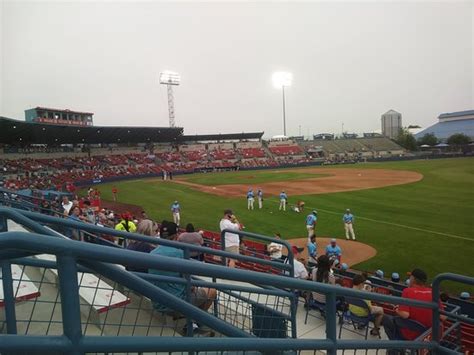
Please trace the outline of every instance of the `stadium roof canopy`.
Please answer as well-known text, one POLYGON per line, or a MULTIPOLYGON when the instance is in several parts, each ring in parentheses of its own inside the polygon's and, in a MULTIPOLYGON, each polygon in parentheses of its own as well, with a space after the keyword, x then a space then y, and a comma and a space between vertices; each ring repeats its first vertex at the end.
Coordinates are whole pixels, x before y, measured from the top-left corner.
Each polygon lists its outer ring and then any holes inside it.
POLYGON ((0 117, 0 142, 3 144, 14 145, 37 144, 93 144, 132 143, 161 142, 176 142, 183 133, 183 128, 139 127, 90 126, 68 126, 26 122, 0 117))
POLYGON ((431 133, 435 135, 440 140, 444 141, 452 135, 457 133, 461 133, 467 135, 474 141, 474 119, 469 119, 467 120, 457 120, 453 121, 439 122, 415 134, 415 138, 419 139, 426 134, 431 133))
POLYGON ((460 118, 466 116, 470 116, 474 115, 474 110, 465 110, 467 111, 462 111, 450 113, 444 113, 439 115, 438 117, 439 119, 452 118, 460 118))
POLYGON ((218 134, 196 135, 184 135, 180 136, 178 140, 181 142, 190 142, 211 141, 215 141, 236 140, 259 139, 263 136, 264 132, 256 132, 254 133, 238 133, 218 134))

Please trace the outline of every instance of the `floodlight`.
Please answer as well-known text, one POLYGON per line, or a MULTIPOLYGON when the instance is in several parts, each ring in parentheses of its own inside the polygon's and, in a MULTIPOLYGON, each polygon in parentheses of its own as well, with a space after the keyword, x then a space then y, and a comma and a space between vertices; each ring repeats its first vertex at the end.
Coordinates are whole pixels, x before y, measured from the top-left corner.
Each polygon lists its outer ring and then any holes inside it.
POLYGON ((180 74, 177 73, 172 71, 167 70, 160 73, 160 84, 173 85, 179 85, 180 83, 180 74))
POLYGON ((169 119, 169 123, 170 127, 175 127, 174 101, 173 91, 172 86, 176 86, 180 85, 180 74, 172 71, 167 70, 160 73, 160 84, 167 85, 168 101, 169 119))
POLYGON ((293 77, 292 73, 286 72, 275 72, 272 76, 272 80, 275 87, 278 88, 286 87, 291 86, 293 77))

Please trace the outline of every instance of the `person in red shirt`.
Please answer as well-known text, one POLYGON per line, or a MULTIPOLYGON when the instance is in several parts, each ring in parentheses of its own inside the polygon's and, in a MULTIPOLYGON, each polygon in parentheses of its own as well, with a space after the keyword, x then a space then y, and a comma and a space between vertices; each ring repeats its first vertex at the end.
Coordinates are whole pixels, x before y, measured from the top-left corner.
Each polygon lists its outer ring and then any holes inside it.
MULTIPOLYGON (((410 275, 409 287, 405 288, 402 293, 402 297, 410 299, 428 302, 432 302, 432 289, 426 285, 427 279, 427 275, 422 269, 414 269, 410 275)), ((399 307, 395 308, 396 316, 405 319, 410 319, 419 322, 427 328, 432 328, 432 310, 427 308, 423 308, 404 305, 400 305, 399 307)), ((388 338, 391 340, 397 339, 406 340, 414 340, 421 334, 408 329, 401 328, 399 329, 394 322, 392 317, 385 316, 383 322, 384 328, 388 338)), ((442 320, 446 317, 442 316, 442 320)))

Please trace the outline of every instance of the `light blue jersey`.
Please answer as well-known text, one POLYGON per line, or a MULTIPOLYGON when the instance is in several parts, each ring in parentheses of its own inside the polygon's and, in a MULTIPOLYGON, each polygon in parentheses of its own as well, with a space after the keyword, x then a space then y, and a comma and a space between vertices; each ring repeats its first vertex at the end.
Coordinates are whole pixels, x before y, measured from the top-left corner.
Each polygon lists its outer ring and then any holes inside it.
POLYGON ((179 203, 173 203, 171 207, 171 211, 174 213, 179 213, 180 211, 180 207, 179 203))
POLYGON ((354 216, 350 213, 345 213, 343 216, 343 222, 346 223, 353 223, 354 220, 354 216))
POLYGON ((329 258, 330 257, 334 255, 338 257, 342 255, 342 253, 341 248, 337 245, 333 247, 333 246, 329 244, 329 245, 326 246, 326 254, 329 258))
POLYGON ((314 226, 317 220, 317 217, 313 214, 312 213, 310 214, 306 217, 306 225, 309 226, 314 226))
POLYGON ((283 192, 281 194, 280 192, 279 198, 280 196, 280 200, 285 199, 286 201, 287 197, 287 194, 283 192))
POLYGON ((317 247, 316 242, 312 243, 313 242, 308 242, 307 246, 308 250, 308 255, 311 257, 316 258, 317 254, 317 247))
POLYGON ((254 198, 254 194, 253 190, 249 190, 247 193, 247 199, 254 198))

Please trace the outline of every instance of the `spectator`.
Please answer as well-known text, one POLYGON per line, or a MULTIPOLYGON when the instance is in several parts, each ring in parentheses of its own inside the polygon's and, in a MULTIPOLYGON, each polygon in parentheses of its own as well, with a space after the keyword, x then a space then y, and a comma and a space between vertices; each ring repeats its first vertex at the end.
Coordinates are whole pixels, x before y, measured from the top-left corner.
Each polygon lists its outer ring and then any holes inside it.
MULTIPOLYGON (((231 209, 224 210, 224 216, 220 222, 220 228, 221 232, 226 229, 229 230, 238 231, 241 229, 238 221, 231 209)), ((238 234, 229 232, 226 232, 224 236, 225 250, 235 254, 239 254, 240 239, 238 234)), ((235 267, 235 259, 228 259, 228 267, 235 267)))
MULTIPOLYGON (((71 208, 69 215, 66 219, 78 222, 82 222, 83 217, 82 216, 81 210, 79 206, 75 206, 71 208)), ((77 229, 71 228, 67 228, 65 233, 68 238, 75 240, 82 240, 80 231, 77 229)))
POLYGON ((40 209, 41 213, 48 215, 52 215, 53 213, 51 209, 52 209, 51 205, 47 199, 43 198, 41 201, 40 209))
POLYGON ((466 301, 470 300, 470 296, 469 292, 463 291, 465 292, 461 292, 459 298, 462 300, 466 300, 466 301))
MULTIPOLYGON (((192 304, 203 310, 207 310, 216 298, 217 293, 215 289, 192 286, 191 291, 191 296, 190 300, 192 304)), ((163 290, 183 300, 186 298, 186 285, 184 284, 171 283, 158 281, 154 283, 163 290)), ((184 256, 183 250, 168 246, 163 245, 151 251, 152 255, 178 258, 182 259, 184 256)), ((161 225, 160 230, 160 237, 169 240, 176 240, 177 236, 177 224, 170 222, 166 222, 161 225)), ((174 277, 181 277, 181 273, 177 272, 152 269, 148 269, 150 274, 174 277)), ((167 306, 163 305, 158 302, 154 302, 154 308, 160 311, 172 311, 167 306)), ((194 328, 198 326, 197 325, 192 327, 194 328)))
POLYGON ((91 204, 89 200, 85 200, 83 203, 84 207, 84 212, 86 219, 87 222, 93 224, 97 223, 96 222, 95 214, 93 209, 91 208, 91 204))
MULTIPOLYGON (((268 245, 267 250, 270 256, 273 261, 283 261, 282 251, 283 245, 280 243, 273 242, 268 245)), ((280 233, 276 233, 275 235, 275 239, 281 239, 281 237, 280 233)))
MULTIPOLYGON (((364 300, 367 304, 370 310, 370 314, 374 315, 374 328, 370 332, 371 335, 376 336, 380 336, 380 328, 384 314, 383 307, 373 306, 370 300, 364 300)), ((353 279, 353 288, 360 291, 364 290, 364 284, 366 280, 363 275, 355 275, 353 279)), ((366 309, 361 307, 350 304, 348 309, 355 315, 361 317, 365 317, 369 316, 369 315, 366 309)))
POLYGON ((292 246, 292 251, 294 259, 294 277, 300 279, 304 279, 304 280, 308 279, 308 273, 306 268, 303 263, 299 260, 300 258, 300 254, 304 249, 305 248, 300 248, 296 246, 292 246))
POLYGON ((73 202, 70 201, 68 197, 69 196, 63 196, 62 200, 62 204, 61 205, 64 212, 64 215, 68 216, 70 211, 73 206, 73 202))
MULTIPOLYGON (((202 232, 195 232, 195 228, 194 228, 193 224, 189 223, 186 226, 186 232, 180 234, 177 240, 181 242, 198 246, 202 246, 204 243, 202 232)), ((196 251, 191 251, 190 253, 190 257, 192 258, 199 259, 200 253, 196 251)))
MULTIPOLYGON (((402 293, 402 297, 404 298, 428 302, 432 302, 432 291, 430 287, 426 286, 427 278, 427 274, 422 270, 417 268, 411 272, 409 280, 409 287, 405 288, 402 293)), ((432 310, 427 308, 422 308, 404 305, 401 305, 395 308, 395 315, 404 319, 410 319, 418 322, 427 328, 432 327, 432 310)), ((397 327, 392 317, 388 316, 384 316, 383 321, 383 325, 388 338, 391 340, 397 339, 408 340, 415 340, 420 334, 420 333, 407 329, 397 327)), ((447 318, 445 316, 441 316, 441 321, 447 318)), ((444 308, 440 303, 440 309, 444 308)))
MULTIPOLYGON (((149 253, 156 247, 148 242, 143 241, 131 240, 127 246, 127 249, 140 252, 149 253)), ((152 237, 154 232, 154 228, 152 220, 145 219, 147 220, 141 220, 137 227, 137 233, 143 235, 152 237)), ((147 268, 136 267, 127 265, 125 270, 145 273, 149 272, 147 268)))
POLYGON ((337 259, 340 263, 341 255, 342 257, 342 252, 341 248, 337 245, 337 240, 333 238, 331 240, 329 245, 327 245, 325 250, 328 257, 329 258, 335 260, 333 259, 337 259))
MULTIPOLYGON (((315 267, 312 272, 312 281, 333 285, 335 285, 335 277, 331 268, 331 261, 327 255, 322 255, 318 257, 317 262, 318 265, 316 269, 315 267)), ((316 292, 312 292, 312 296, 315 301, 322 304, 326 304, 326 298, 325 294, 320 293, 316 292)))
MULTIPOLYGON (((137 229, 135 224, 131 221, 133 217, 132 218, 131 214, 128 212, 121 214, 121 219, 120 221, 115 227, 116 230, 129 232, 131 233, 135 233, 137 229)), ((120 237, 119 240, 119 245, 122 245, 124 242, 124 238, 120 237)))
POLYGON ((317 265, 317 251, 316 236, 312 235, 309 239, 307 246, 308 250, 308 267, 313 267, 317 265))

